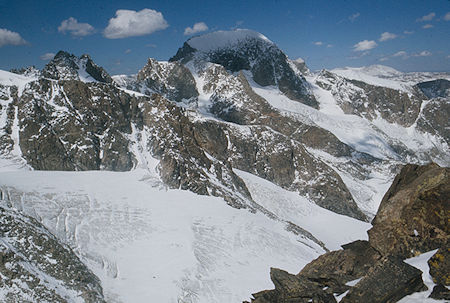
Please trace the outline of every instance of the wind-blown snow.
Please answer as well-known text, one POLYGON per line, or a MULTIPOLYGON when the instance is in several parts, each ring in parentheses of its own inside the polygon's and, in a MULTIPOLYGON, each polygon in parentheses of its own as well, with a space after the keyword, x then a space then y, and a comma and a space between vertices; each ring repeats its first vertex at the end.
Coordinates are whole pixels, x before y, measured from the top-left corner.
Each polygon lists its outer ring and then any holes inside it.
POLYGON ((191 47, 198 50, 203 52, 207 52, 228 47, 231 47, 249 39, 257 39, 262 40, 269 43, 273 43, 268 38, 261 34, 257 32, 251 30, 245 29, 238 29, 231 31, 218 31, 191 38, 187 42, 191 47))

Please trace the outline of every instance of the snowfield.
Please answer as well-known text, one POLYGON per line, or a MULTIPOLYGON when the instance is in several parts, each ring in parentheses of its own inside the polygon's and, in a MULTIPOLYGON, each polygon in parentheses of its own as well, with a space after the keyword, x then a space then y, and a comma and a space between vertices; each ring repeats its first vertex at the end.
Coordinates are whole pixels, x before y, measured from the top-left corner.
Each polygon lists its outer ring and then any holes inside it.
MULTIPOLYGON (((111 302, 241 302, 249 298, 252 291, 273 288, 269 275, 270 267, 279 267, 296 274, 306 264, 325 251, 315 242, 286 230, 286 224, 270 219, 265 214, 231 208, 220 198, 197 195, 187 191, 166 189, 155 174, 145 170, 137 169, 124 173, 100 171, 78 172, 59 172, 18 170, 0 172, 0 181, 3 197, 8 197, 14 207, 38 219, 64 243, 68 243, 94 273, 101 279, 106 299, 111 302)), ((255 199, 287 219, 295 220, 294 215, 299 214, 296 221, 311 229, 315 236, 333 249, 355 238, 364 238, 368 224, 321 209, 310 202, 300 199, 294 203, 298 195, 280 189, 265 180, 246 174, 245 180, 253 190, 265 188, 255 199), (289 208, 282 207, 286 202, 291 204, 289 208), (279 199, 281 203, 278 207, 275 199, 279 199)))

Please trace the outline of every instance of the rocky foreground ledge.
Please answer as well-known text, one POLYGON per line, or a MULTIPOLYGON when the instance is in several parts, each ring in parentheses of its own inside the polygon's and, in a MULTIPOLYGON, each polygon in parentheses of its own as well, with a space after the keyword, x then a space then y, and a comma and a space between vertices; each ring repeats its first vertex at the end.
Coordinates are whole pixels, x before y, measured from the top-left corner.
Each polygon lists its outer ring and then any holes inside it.
POLYGON ((431 298, 449 300, 450 292, 446 286, 450 285, 449 243, 450 177, 450 168, 442 168, 433 163, 425 166, 406 165, 397 176, 381 202, 378 212, 372 223, 373 227, 368 232, 370 241, 356 241, 342 246, 342 250, 329 252, 314 260, 303 268, 296 276, 272 267, 270 275, 276 289, 263 291, 253 294, 252 303, 292 303, 313 302, 318 303, 339 302, 343 303, 358 302, 395 302, 408 295, 428 289, 422 279, 422 271, 404 262, 406 258, 413 257, 432 250, 439 250, 428 260, 429 272, 436 284, 430 296, 431 298))

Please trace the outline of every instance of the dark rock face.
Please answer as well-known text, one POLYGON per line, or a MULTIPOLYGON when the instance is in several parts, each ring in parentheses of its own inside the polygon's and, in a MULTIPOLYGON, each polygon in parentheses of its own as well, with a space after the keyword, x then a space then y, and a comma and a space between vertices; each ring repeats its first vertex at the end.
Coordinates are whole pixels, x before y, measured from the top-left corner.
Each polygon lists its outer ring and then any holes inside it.
POLYGON ((89 55, 83 55, 79 58, 72 54, 60 50, 55 56, 44 68, 41 74, 43 77, 57 80, 80 80, 80 72, 84 72, 95 80, 105 83, 112 83, 112 79, 104 69, 93 62, 89 55))
POLYGON ((450 285, 450 274, 449 270, 450 266, 450 248, 446 247, 441 248, 428 260, 428 264, 430 269, 429 274, 433 277, 433 281, 437 284, 448 286, 450 285))
POLYGON ((303 303, 309 302, 328 303, 332 303, 337 302, 331 293, 324 291, 320 284, 309 280, 303 277, 292 275, 282 270, 274 268, 271 268, 270 276, 275 286, 275 290, 271 291, 265 291, 253 294, 252 302, 257 303, 286 303, 290 302, 303 303))
POLYGON ((241 197, 252 199, 244 183, 232 170, 230 163, 225 159, 213 159, 207 156, 197 140, 196 132, 197 126, 189 120, 184 110, 161 96, 154 94, 150 102, 145 102, 140 107, 143 112, 141 128, 148 130, 149 139, 143 144, 148 144, 149 152, 156 158, 160 160, 159 168, 161 177, 165 183, 174 188, 188 189, 198 194, 220 196, 224 198, 227 202, 236 207, 244 207, 245 203, 241 197), (211 176, 226 186, 220 187, 212 181, 211 176))
POLYGON ((430 99, 424 107, 417 121, 417 125, 420 130, 427 132, 436 136, 441 136, 446 143, 450 145, 450 97, 443 98, 441 97, 430 99))
POLYGON ((112 83, 112 79, 108 73, 107 74, 106 70, 94 63, 90 56, 86 54, 85 54, 80 57, 81 61, 84 61, 85 65, 85 68, 86 72, 96 80, 100 82, 107 83, 112 83))
POLYGON ((429 297, 430 298, 438 300, 450 300, 450 290, 441 284, 439 284, 434 287, 432 292, 429 297))
POLYGON ((341 293, 348 289, 345 285, 345 283, 363 277, 371 267, 374 264, 381 259, 381 255, 366 241, 356 241, 342 246, 344 250, 333 251, 325 254, 314 260, 303 268, 298 275, 307 277, 312 280, 320 281, 325 285, 329 287, 336 293, 341 293))
POLYGON ((149 95, 152 93, 158 93, 166 97, 167 99, 179 102, 183 101, 183 99, 188 100, 194 100, 198 95, 195 81, 191 73, 185 66, 177 62, 169 63, 160 63, 153 59, 148 59, 147 65, 142 69, 139 72, 137 76, 137 84, 143 86, 140 90, 144 93, 149 95))
POLYGON ((218 159, 230 161, 232 166, 241 170, 254 174, 272 182, 286 189, 297 191, 309 197, 319 205, 333 211, 363 220, 367 217, 360 211, 340 177, 328 166, 308 153, 300 143, 294 141, 289 137, 262 126, 251 126, 246 128, 248 132, 242 133, 226 124, 220 124, 208 122, 196 123, 195 137, 204 150, 218 159), (218 138, 218 141, 208 141, 212 138, 218 138))
POLYGON ((367 272, 366 276, 353 287, 349 291, 341 301, 343 303, 351 303, 364 302, 371 303, 396 302, 405 296, 415 292, 422 291, 427 289, 422 280, 422 272, 418 269, 405 263, 399 259, 394 257, 388 257, 380 261, 367 272))
POLYGON ((325 297, 326 294, 344 296, 340 302, 352 303, 363 302, 395 302, 410 294, 427 289, 422 280, 422 272, 402 261, 411 256, 438 248, 438 252, 428 261, 430 273, 437 284, 430 297, 437 298, 448 298, 448 291, 444 285, 449 285, 448 264, 449 255, 448 242, 448 202, 450 181, 448 168, 441 168, 433 163, 426 166, 406 165, 395 179, 392 185, 384 197, 373 223, 374 227, 369 232, 369 241, 356 241, 342 246, 343 250, 329 252, 310 262, 295 276, 278 269, 271 269, 271 277, 276 289, 259 292, 253 295, 252 302, 335 302, 333 297, 325 297), (406 232, 412 228, 413 232, 406 232))
POLYGON ((133 157, 128 150, 128 140, 124 135, 131 132, 130 119, 133 108, 136 104, 134 97, 124 93, 112 86, 99 83, 86 83, 70 80, 56 83, 45 79, 41 79, 37 82, 33 82, 17 101, 18 117, 21 126, 20 143, 23 156, 33 168, 45 170, 90 170, 103 169, 123 171, 131 169, 133 165, 133 157))
POLYGON ((7 302, 29 302, 28 300, 39 302, 66 302, 68 294, 81 297, 85 303, 94 303, 105 302, 99 280, 79 259, 70 248, 64 246, 38 222, 32 218, 23 215, 15 211, 0 207, 0 236, 2 240, 0 246, 0 273, 2 277, 0 281, 0 287, 5 295, 3 299, 7 302))
POLYGON ((384 255, 395 255, 406 258, 441 247, 447 242, 450 228, 446 219, 450 210, 448 199, 450 195, 450 168, 440 168, 435 163, 426 166, 406 165, 395 179, 381 202, 377 215, 372 222, 373 228, 368 232, 371 245, 384 255))
POLYGON ((177 52, 174 56, 169 59, 169 62, 180 61, 183 65, 192 59, 196 50, 190 46, 187 42, 184 42, 183 46, 177 50, 177 52))
POLYGON ((57 80, 62 79, 78 79, 78 66, 76 62, 78 58, 74 55, 68 53, 64 51, 59 51, 50 62, 46 65, 42 71, 42 76, 48 78, 57 80))
POLYGON ((430 99, 440 97, 444 98, 449 97, 450 97, 450 81, 443 79, 439 79, 437 80, 422 82, 417 84, 418 88, 430 99))

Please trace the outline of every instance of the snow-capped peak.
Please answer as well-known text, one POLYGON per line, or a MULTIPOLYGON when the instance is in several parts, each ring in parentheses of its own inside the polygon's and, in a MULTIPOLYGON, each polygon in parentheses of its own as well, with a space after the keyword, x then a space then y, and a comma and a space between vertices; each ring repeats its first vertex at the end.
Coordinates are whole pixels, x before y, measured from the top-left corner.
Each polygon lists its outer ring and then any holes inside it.
POLYGON ((223 48, 230 47, 237 45, 242 42, 251 39, 261 40, 268 43, 272 44, 274 43, 262 34, 251 30, 245 29, 238 29, 230 31, 218 31, 195 37, 191 38, 187 42, 191 47, 199 51, 208 52, 223 48))
POLYGON ((398 80, 403 74, 402 72, 398 71, 393 68, 387 66, 381 65, 370 65, 372 66, 356 67, 351 67, 339 68, 331 70, 331 72, 340 76, 348 79, 360 81, 365 82, 372 85, 385 87, 398 90, 405 92, 411 92, 411 85, 398 80))
POLYGON ((340 68, 332 70, 332 72, 340 74, 341 73, 349 73, 369 75, 370 76, 382 78, 389 78, 397 76, 402 75, 403 73, 391 67, 383 65, 369 65, 371 66, 355 67, 350 67, 340 68))

